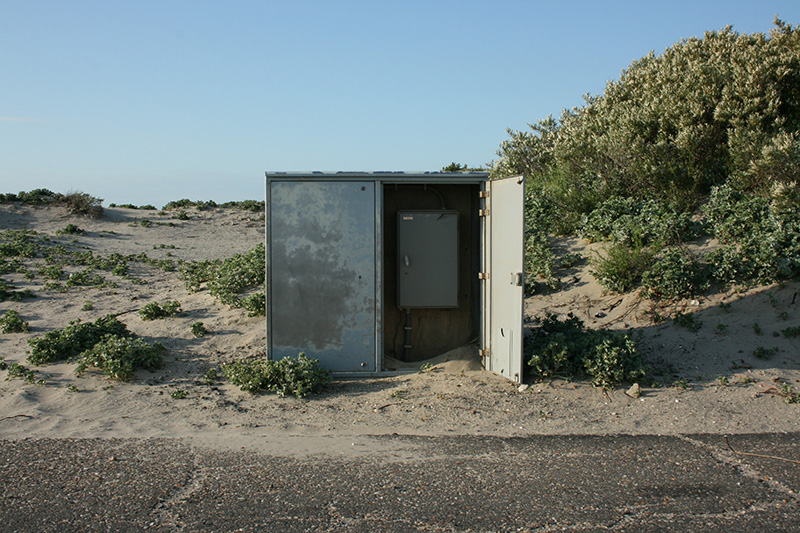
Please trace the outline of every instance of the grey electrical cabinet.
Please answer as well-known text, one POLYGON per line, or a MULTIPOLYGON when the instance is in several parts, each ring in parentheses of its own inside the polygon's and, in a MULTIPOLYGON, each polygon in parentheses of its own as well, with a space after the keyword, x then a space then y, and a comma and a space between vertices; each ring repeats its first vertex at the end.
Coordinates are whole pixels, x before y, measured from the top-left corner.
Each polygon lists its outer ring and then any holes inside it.
POLYGON ((398 306, 402 309, 425 308, 453 308, 458 306, 458 211, 400 211, 397 216, 398 268, 398 306))
POLYGON ((296 173, 266 172, 266 304, 267 356, 273 360, 304 353, 339 375, 378 375, 418 364, 454 349, 476 343, 486 368, 518 382, 522 376, 523 228, 524 183, 521 177, 490 181, 487 173, 404 173, 400 172, 296 173))

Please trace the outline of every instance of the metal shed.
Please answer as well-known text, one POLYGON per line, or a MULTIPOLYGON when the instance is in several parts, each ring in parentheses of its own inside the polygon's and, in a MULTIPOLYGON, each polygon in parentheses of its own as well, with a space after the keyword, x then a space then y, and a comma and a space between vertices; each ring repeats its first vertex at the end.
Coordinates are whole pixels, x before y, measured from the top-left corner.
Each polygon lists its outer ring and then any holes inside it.
POLYGON ((459 347, 476 343, 485 368, 519 382, 522 377, 523 231, 524 185, 522 176, 490 181, 487 173, 321 172, 301 173, 266 172, 266 299, 267 355, 273 360, 303 352, 336 374, 370 376, 395 371, 401 365, 418 364, 459 347))

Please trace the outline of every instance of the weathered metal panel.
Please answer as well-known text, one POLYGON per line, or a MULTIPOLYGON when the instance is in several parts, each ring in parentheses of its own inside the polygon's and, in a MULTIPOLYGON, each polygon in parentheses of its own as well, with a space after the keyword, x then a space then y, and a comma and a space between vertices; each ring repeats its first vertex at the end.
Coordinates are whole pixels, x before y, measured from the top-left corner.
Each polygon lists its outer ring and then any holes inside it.
POLYGON ((377 321, 376 306, 376 194, 374 181, 315 181, 297 180, 285 181, 268 179, 267 233, 268 253, 268 337, 269 356, 273 359, 296 355, 300 352, 319 360, 324 367, 337 372, 373 372, 377 370, 376 353, 377 321))
POLYGON ((487 249, 489 269, 489 311, 485 310, 489 318, 489 356, 487 368, 517 382, 522 381, 523 300, 524 294, 523 272, 524 180, 520 176, 489 182, 490 192, 488 200, 490 212, 487 249))

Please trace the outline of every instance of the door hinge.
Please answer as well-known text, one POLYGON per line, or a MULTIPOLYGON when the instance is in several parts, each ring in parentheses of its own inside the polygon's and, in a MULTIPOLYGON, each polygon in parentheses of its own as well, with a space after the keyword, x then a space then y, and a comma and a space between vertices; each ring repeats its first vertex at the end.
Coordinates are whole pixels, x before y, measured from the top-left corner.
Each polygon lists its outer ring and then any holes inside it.
POLYGON ((479 191, 478 195, 480 199, 481 198, 487 198, 490 196, 490 192, 487 190, 482 190, 484 191, 479 191))
POLYGON ((485 217, 489 216, 490 211, 487 207, 487 209, 479 209, 478 214, 481 217, 485 217))
POLYGON ((489 278, 489 273, 487 272, 479 272, 478 275, 478 279, 483 280, 488 280, 489 278))
POLYGON ((482 358, 486 358, 490 356, 490 349, 488 348, 483 349, 479 350, 479 356, 482 358))

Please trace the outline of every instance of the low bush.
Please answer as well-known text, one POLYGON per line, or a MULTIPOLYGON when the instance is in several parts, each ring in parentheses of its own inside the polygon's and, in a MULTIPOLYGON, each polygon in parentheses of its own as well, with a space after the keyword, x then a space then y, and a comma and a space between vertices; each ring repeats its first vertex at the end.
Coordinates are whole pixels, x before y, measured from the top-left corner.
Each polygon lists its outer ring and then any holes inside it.
POLYGON ((635 344, 630 336, 606 330, 593 330, 585 328, 583 322, 572 314, 562 321, 553 314, 548 314, 543 318, 529 349, 530 355, 528 362, 530 373, 535 380, 551 379, 558 376, 570 378, 588 378, 595 387, 611 388, 624 381, 633 381, 645 376, 646 370, 635 344))
POLYGON ((648 245, 653 243, 674 244, 695 238, 702 232, 702 226, 692 220, 690 214, 653 200, 643 201, 630 197, 613 196, 602 203, 587 215, 583 216, 580 230, 580 234, 589 241, 608 241, 633 247, 637 243, 648 245))
POLYGON ((78 191, 72 191, 61 197, 57 203, 66 206, 72 214, 87 216, 95 218, 102 216, 103 212, 102 203, 102 199, 94 197, 86 193, 78 191))
POLYGON ((31 298, 35 297, 34 293, 29 289, 19 290, 14 290, 13 285, 1 279, 0 280, 0 302, 8 300, 18 302, 26 298, 31 298))
POLYGON ((701 263, 695 255, 690 252, 681 250, 677 248, 668 248, 661 252, 650 268, 642 274, 642 285, 646 288, 645 295, 657 299, 672 299, 682 297, 691 297, 706 291, 710 285, 710 273, 707 265, 701 263))
POLYGON ((255 288, 263 289, 265 281, 265 249, 263 243, 259 243, 255 248, 244 254, 237 254, 230 258, 223 260, 202 261, 181 264, 180 276, 189 292, 198 292, 204 282, 211 294, 224 304, 234 307, 245 307, 253 314, 263 314, 262 308, 263 296, 258 294, 243 298, 239 296, 255 288))
POLYGON ((640 245, 632 247, 624 244, 611 244, 605 251, 605 256, 598 253, 591 263, 593 267, 591 273, 606 290, 620 293, 627 292, 638 286, 643 276, 653 264, 655 255, 651 249, 640 245))
POLYGON ((163 355, 166 349, 159 343, 150 344, 141 339, 117 335, 106 335, 103 339, 96 343, 90 348, 81 352, 78 356, 78 364, 75 374, 79 376, 89 368, 97 368, 111 380, 128 381, 134 377, 135 370, 142 368, 152 371, 160 368, 163 363, 163 355))
POLYGON ((63 234, 76 235, 85 233, 85 231, 76 225, 70 223, 65 226, 62 230, 57 231, 58 234, 63 234))
POLYGON ((132 333, 128 330, 126 325, 118 320, 113 314, 98 319, 93 323, 82 323, 80 319, 73 321, 64 329, 51 331, 40 337, 36 337, 28 340, 31 350, 27 359, 31 364, 40 365, 68 359, 76 356, 92 348, 107 336, 131 337, 132 333))
POLYGON ((163 304, 159 304, 156 302, 152 302, 144 306, 139 312, 141 319, 147 321, 170 317, 174 317, 177 313, 181 311, 181 307, 179 302, 175 300, 166 300, 163 304))
POLYGON ((251 361, 239 361, 222 366, 222 371, 226 378, 244 391, 255 393, 262 391, 274 392, 281 396, 293 395, 299 397, 305 397, 318 392, 330 381, 331 376, 329 371, 320 367, 317 360, 309 359, 302 353, 295 357, 286 357, 278 361, 263 359, 251 361))
POLYGON ((199 338, 205 336, 208 332, 203 323, 198 321, 191 324, 190 329, 194 337, 199 338))
MULTIPOLYGON (((16 362, 13 362, 7 365, 7 380, 18 378, 22 378, 27 383, 31 384, 36 383, 36 375, 35 371, 24 366, 16 362)), ((39 383, 43 382, 41 379, 39 383)))
POLYGON ((0 328, 2 329, 2 333, 6 334, 13 333, 22 333, 30 331, 29 324, 27 321, 23 321, 16 310, 8 310, 0 319, 0 328))

